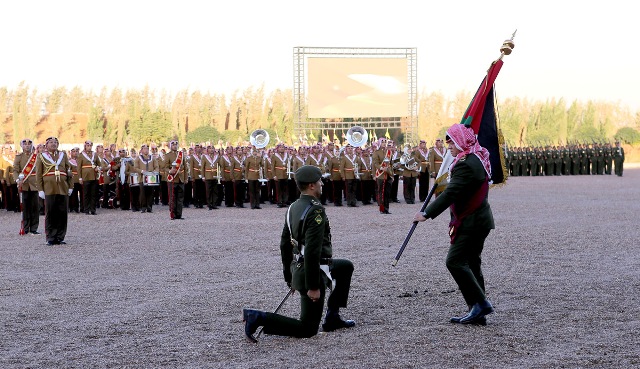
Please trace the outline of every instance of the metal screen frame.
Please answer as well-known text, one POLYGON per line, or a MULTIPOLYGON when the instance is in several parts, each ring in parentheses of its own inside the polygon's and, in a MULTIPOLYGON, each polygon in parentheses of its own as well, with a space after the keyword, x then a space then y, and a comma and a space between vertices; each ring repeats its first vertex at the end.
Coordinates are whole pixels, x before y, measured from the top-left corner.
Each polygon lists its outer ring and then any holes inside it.
POLYGON ((337 47, 293 47, 293 62, 294 74, 293 78, 294 110, 294 134, 298 136, 307 131, 338 130, 343 131, 357 125, 367 129, 400 129, 404 134, 404 142, 416 142, 418 129, 417 74, 417 48, 371 48, 355 47, 351 48, 337 47), (306 82, 306 62, 308 56, 319 57, 341 57, 346 58, 365 57, 407 59, 408 101, 408 117, 377 118, 361 118, 345 117, 337 119, 333 118, 308 118, 305 90, 306 82))

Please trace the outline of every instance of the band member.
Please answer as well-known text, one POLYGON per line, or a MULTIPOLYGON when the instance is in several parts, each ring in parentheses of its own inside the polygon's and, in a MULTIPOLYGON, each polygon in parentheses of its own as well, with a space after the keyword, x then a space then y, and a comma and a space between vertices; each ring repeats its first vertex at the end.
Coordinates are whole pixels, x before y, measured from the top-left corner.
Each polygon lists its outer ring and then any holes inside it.
POLYGON ((270 204, 277 204, 277 195, 276 191, 277 183, 274 179, 274 175, 272 171, 272 162, 271 158, 273 155, 271 148, 264 154, 263 162, 264 174, 268 180, 267 185, 267 199, 270 204))
POLYGON ((194 151, 192 146, 188 150, 184 148, 182 149, 185 159, 185 165, 187 173, 187 181, 184 187, 184 193, 183 208, 189 208, 193 201, 193 187, 191 173, 191 159, 194 151))
POLYGON ((415 156, 412 148, 408 148, 409 152, 408 155, 409 159, 403 166, 402 174, 403 178, 403 196, 407 204, 414 204, 415 202, 416 182, 421 168, 417 161, 415 161, 415 156))
POLYGON ((453 323, 486 325, 485 316, 492 313, 494 309, 486 297, 484 279, 481 267, 481 255, 485 240, 491 229, 495 228, 491 209, 488 200, 489 180, 491 176, 491 168, 489 158, 489 152, 478 143, 473 129, 462 124, 454 124, 447 131, 447 144, 454 159, 450 167, 450 180, 444 191, 423 211, 415 214, 414 221, 424 221, 428 218, 434 218, 450 207, 451 219, 449 232, 451 243, 447 257, 446 265, 462 294, 469 309, 465 316, 450 318, 453 323))
POLYGON ((375 173, 374 177, 377 183, 377 201, 379 208, 381 214, 390 214, 389 208, 391 193, 391 187, 393 180, 393 172, 391 163, 391 159, 393 143, 391 142, 388 146, 385 138, 379 138, 379 149, 374 152, 373 157, 373 166, 375 173))
POLYGON ((372 170, 373 166, 373 162, 370 153, 370 149, 366 148, 362 150, 362 155, 359 159, 360 184, 361 196, 361 200, 363 205, 370 205, 374 196, 374 183, 372 170))
POLYGON ((333 198, 333 202, 335 206, 343 206, 342 201, 344 197, 344 191, 345 187, 344 181, 340 172, 340 167, 341 157, 339 151, 336 155, 332 155, 329 153, 327 153, 327 170, 330 174, 330 180, 332 183, 333 193, 332 191, 333 198))
POLYGON ((282 208, 287 206, 288 198, 288 183, 287 181, 288 177, 287 173, 289 156, 285 151, 285 146, 279 143, 276 147, 276 151, 271 158, 271 171, 273 174, 273 178, 276 183, 276 195, 278 204, 277 207, 282 208))
POLYGON ((328 178, 326 175, 325 157, 322 152, 322 147, 320 143, 313 146, 305 162, 305 165, 312 165, 319 168, 323 174, 322 180, 324 189, 320 199, 322 205, 326 205, 327 194, 326 193, 330 188, 327 186, 328 178))
POLYGON ((35 167, 37 155, 33 147, 32 140, 27 137, 21 141, 22 152, 17 154, 15 157, 13 165, 14 170, 13 174, 16 182, 18 191, 21 192, 22 214, 22 221, 21 234, 41 234, 37 231, 39 224, 39 215, 38 192, 36 180, 36 171, 35 167))
MULTIPOLYGON (((169 204, 168 195, 168 188, 167 177, 168 173, 165 170, 163 165, 166 153, 165 149, 158 151, 157 147, 154 148, 157 152, 156 160, 158 161, 160 168, 160 184, 159 195, 161 204, 166 206, 169 204)), ((152 146, 152 154, 154 149, 152 146)))
POLYGON ((391 194, 390 201, 397 203, 401 202, 398 200, 399 179, 403 171, 401 166, 399 162, 401 154, 398 152, 397 148, 392 140, 387 140, 387 147, 391 142, 392 158, 393 180, 391 188, 391 194))
POLYGON ((447 150, 448 149, 444 148, 442 139, 438 138, 435 142, 435 144, 429 152, 428 160, 429 162, 429 169, 431 178, 435 178, 439 172, 445 155, 447 150))
POLYGON ((424 202, 428 196, 429 188, 429 178, 431 173, 430 170, 434 169, 429 163, 430 150, 426 146, 426 140, 420 140, 418 147, 418 149, 414 151, 414 157, 416 161, 420 164, 420 171, 418 175, 419 189, 419 195, 418 197, 420 202, 424 202))
POLYGON ((250 342, 257 342, 253 335, 260 326, 264 326, 265 334, 300 337, 311 337, 317 334, 323 312, 326 289, 331 288, 327 304, 327 312, 322 327, 324 332, 353 327, 356 323, 352 320, 343 320, 339 314, 339 308, 346 307, 354 266, 348 259, 332 259, 332 247, 329 220, 319 200, 322 191, 321 170, 314 166, 302 166, 296 173, 295 178, 301 192, 301 197, 290 206, 282 233, 280 245, 285 282, 300 293, 301 314, 300 320, 272 313, 248 309, 244 309, 245 335, 250 342))
POLYGON ((102 195, 101 197, 102 201, 100 205, 103 208, 109 208, 109 200, 115 193, 116 182, 116 178, 108 175, 111 169, 111 163, 114 161, 113 154, 110 147, 102 148, 102 144, 95 147, 98 154, 100 154, 101 149, 102 151, 102 155, 99 155, 101 158, 101 173, 99 182, 103 182, 102 187, 102 195))
POLYGON ((260 154, 257 149, 254 149, 252 153, 245 161, 245 177, 248 181, 248 189, 250 201, 251 209, 261 209, 260 204, 260 192, 261 182, 260 182, 262 170, 262 161, 260 157, 260 154))
POLYGON ((39 191, 39 196, 45 200, 45 233, 48 246, 66 244, 65 239, 67 229, 68 209, 68 200, 72 190, 72 177, 71 168, 66 154, 62 151, 58 151, 58 138, 51 137, 46 140, 46 150, 37 156, 36 165, 36 175, 37 187, 39 191))
POLYGON ((101 166, 101 160, 96 153, 92 149, 94 143, 88 140, 84 144, 84 149, 78 157, 77 162, 79 170, 79 181, 82 185, 84 209, 86 214, 96 215, 96 206, 98 198, 98 179, 101 166))
POLYGON ((244 205, 243 205, 245 197, 244 162, 243 154, 241 148, 236 148, 235 154, 232 158, 231 162, 232 166, 232 172, 234 192, 233 193, 235 205, 238 208, 244 208, 244 205))
POLYGON ((339 169, 341 178, 343 182, 346 195, 346 202, 348 207, 357 207, 356 192, 356 188, 357 180, 355 170, 358 165, 358 159, 353 151, 353 147, 349 144, 345 147, 345 152, 340 159, 340 164, 339 169))
POLYGON ((203 173, 201 172, 202 162, 202 148, 200 144, 196 144, 193 154, 190 158, 190 163, 189 168, 191 171, 190 177, 192 182, 193 192, 193 203, 195 208, 204 208, 205 200, 205 186, 203 173))
POLYGON ((188 180, 188 175, 185 162, 186 156, 183 151, 178 151, 178 142, 174 140, 170 142, 170 152, 165 155, 163 166, 168 173, 167 181, 168 180, 169 193, 170 217, 172 220, 177 219, 184 219, 182 216, 183 204, 185 188, 185 184, 188 180))
MULTIPOLYGON (((335 144, 329 141, 324 149, 323 156, 324 156, 323 161, 325 168, 324 172, 328 174, 326 178, 323 178, 323 195, 325 198, 326 202, 334 203, 334 189, 333 182, 331 179, 331 172, 329 169, 329 164, 332 158, 336 155, 335 144)), ((322 204, 324 205, 327 203, 323 202, 322 204)))
POLYGON ((127 157, 127 153, 125 149, 122 148, 118 150, 119 159, 116 162, 114 169, 117 175, 117 191, 120 197, 120 209, 128 211, 131 207, 131 203, 130 178, 129 178, 131 162, 132 162, 131 158, 127 157))
POLYGON ((221 156, 220 165, 222 172, 222 177, 224 192, 224 201, 226 207, 233 207, 235 199, 234 198, 234 186, 232 170, 233 171, 234 152, 233 147, 229 146, 226 149, 225 154, 221 156))
POLYGON ((151 214, 153 205, 153 190, 160 183, 147 183, 145 179, 145 175, 151 175, 157 173, 159 174, 159 163, 150 154, 148 145, 144 144, 141 146, 140 153, 137 159, 133 161, 133 166, 132 171, 138 173, 141 178, 140 200, 141 213, 149 212, 151 214))
POLYGON ((79 152, 79 147, 75 147, 70 150, 70 154, 69 161, 72 172, 72 188, 73 190, 70 196, 69 203, 69 212, 73 211, 77 213, 81 212, 84 213, 82 189, 82 186, 79 182, 79 172, 77 164, 77 160, 79 152))
POLYGON ((203 174, 205 185, 205 192, 206 202, 209 210, 218 209, 218 186, 220 175, 219 156, 212 146, 207 146, 207 151, 201 161, 201 166, 200 170, 203 174))
MULTIPOLYGON (((14 174, 15 170, 16 171, 20 169, 14 169, 13 163, 6 167, 4 180, 6 181, 7 195, 7 211, 20 212, 19 196, 17 183, 14 174)), ((12 163, 15 158, 13 153, 10 153, 10 159, 12 163)))

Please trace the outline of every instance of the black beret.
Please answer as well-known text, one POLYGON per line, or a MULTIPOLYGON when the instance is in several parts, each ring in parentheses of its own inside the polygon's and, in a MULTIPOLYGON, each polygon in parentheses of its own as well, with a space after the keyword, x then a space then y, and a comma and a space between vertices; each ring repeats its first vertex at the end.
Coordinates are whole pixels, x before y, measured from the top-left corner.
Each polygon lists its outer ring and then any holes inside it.
POLYGON ((295 174, 295 178, 297 182, 308 183, 314 183, 318 181, 322 177, 322 173, 318 167, 311 165, 304 165, 296 170, 295 174))

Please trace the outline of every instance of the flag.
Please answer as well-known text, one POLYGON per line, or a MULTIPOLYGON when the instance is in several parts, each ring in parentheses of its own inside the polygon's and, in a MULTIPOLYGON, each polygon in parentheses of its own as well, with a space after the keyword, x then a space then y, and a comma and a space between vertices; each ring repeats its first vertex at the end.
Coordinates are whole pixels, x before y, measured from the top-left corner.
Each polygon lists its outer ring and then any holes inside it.
POLYGON ((385 135, 385 136, 387 139, 391 139, 391 137, 389 133, 388 128, 387 129, 385 135))
POLYGON ((311 131, 309 135, 309 139, 313 141, 315 144, 316 138, 312 131, 311 131))
POLYGON ((489 151, 492 175, 491 181, 493 185, 505 183, 507 174, 504 164, 504 154, 500 148, 500 141, 504 142, 502 136, 497 127, 497 119, 495 109, 494 83, 501 68, 504 63, 502 59, 498 59, 497 61, 493 62, 462 118, 461 123, 473 129, 477 136, 478 143, 489 151))

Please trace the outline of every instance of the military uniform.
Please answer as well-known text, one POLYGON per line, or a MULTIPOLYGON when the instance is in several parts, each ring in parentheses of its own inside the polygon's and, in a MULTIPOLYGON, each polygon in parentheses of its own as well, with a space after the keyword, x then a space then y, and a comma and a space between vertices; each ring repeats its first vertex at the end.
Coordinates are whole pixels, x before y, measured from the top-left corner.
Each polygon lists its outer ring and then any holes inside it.
POLYGON ((159 173, 159 165, 156 159, 149 155, 145 157, 140 153, 139 156, 134 160, 132 170, 130 171, 138 173, 141 179, 140 184, 140 206, 142 212, 152 212, 153 200, 153 191, 156 186, 145 185, 144 180, 144 173, 159 173))
POLYGON ((83 192, 83 201, 85 213, 90 214, 96 214, 96 208, 98 197, 98 171, 101 166, 101 160, 94 151, 81 151, 77 158, 77 164, 79 172, 79 180, 82 184, 83 192))
POLYGON ((458 285, 468 306, 473 306, 486 300, 484 279, 481 269, 481 254, 485 240, 491 229, 495 228, 494 221, 488 199, 488 176, 481 162, 476 155, 470 154, 455 163, 450 175, 450 180, 446 188, 424 211, 424 218, 434 218, 451 206, 451 218, 450 229, 451 243, 447 257, 446 265, 452 276, 458 285))
POLYGON ((206 193, 203 173, 201 168, 203 159, 202 155, 195 153, 190 157, 190 165, 189 167, 191 171, 190 177, 191 177, 193 188, 193 201, 194 207, 199 208, 203 208, 206 201, 205 200, 206 193))
POLYGON ((13 176, 16 183, 20 178, 21 184, 17 187, 22 196, 22 229, 27 233, 38 234, 39 218, 39 211, 38 192, 36 180, 36 171, 35 167, 37 155, 35 153, 27 153, 23 152, 15 155, 13 167, 14 169, 13 176))
MULTIPOLYGON (((420 172, 421 168, 418 164, 413 170, 405 165, 402 165, 403 185, 403 196, 407 204, 415 204, 416 181, 420 172)), ((413 153, 409 156, 415 159, 413 153)))
POLYGON ((72 173, 68 158, 63 151, 55 151, 53 152, 45 151, 38 155, 36 162, 36 180, 38 189, 44 197, 45 201, 45 232, 48 245, 63 244, 66 236, 67 228, 69 190, 72 186, 72 173))
POLYGON ((260 209, 260 192, 261 182, 258 180, 262 178, 261 177, 262 160, 259 156, 255 155, 250 155, 245 161, 245 177, 248 181, 248 190, 250 201, 251 209, 260 209))
MULTIPOLYGON (((418 196, 420 202, 424 202, 428 196, 429 188, 429 178, 432 174, 434 166, 432 166, 430 162, 432 155, 435 162, 435 153, 431 153, 434 149, 428 150, 430 149, 421 150, 423 149, 419 148, 413 152, 412 156, 420 166, 420 170, 418 174, 419 189, 418 196)), ((443 158, 439 158, 441 164, 443 158)))
POLYGON ((391 186, 393 179, 393 172, 390 161, 387 164, 386 169, 381 169, 383 161, 385 163, 387 148, 382 148, 374 152, 373 157, 373 169, 374 176, 378 171, 383 170, 382 171, 379 177, 376 178, 377 184, 377 200, 380 212, 384 214, 389 214, 389 208, 391 193, 391 186))
POLYGON ((359 165, 357 156, 355 154, 349 155, 346 152, 340 159, 339 171, 344 183, 345 194, 347 206, 352 207, 357 207, 356 193, 357 181, 354 170, 356 165, 359 165))
POLYGON ((271 158, 271 171, 276 182, 276 194, 278 206, 280 208, 285 207, 288 201, 288 184, 287 179, 288 177, 287 172, 289 156, 286 152, 283 157, 280 153, 274 153, 271 158))
MULTIPOLYGON (((320 169, 324 176, 326 172, 325 158, 322 153, 313 154, 315 153, 310 153, 306 159, 305 165, 311 165, 316 167, 320 169)), ((320 198, 322 205, 326 205, 327 193, 330 187, 328 185, 328 179, 323 176, 322 180, 323 184, 323 192, 320 198)))
POLYGON ((72 173, 72 185, 73 191, 70 196, 69 201, 69 210, 77 213, 82 212, 84 213, 84 210, 82 198, 82 186, 79 182, 79 172, 76 159, 69 158, 69 161, 72 173))
POLYGON ((165 159, 162 166, 168 174, 173 167, 177 170, 172 179, 167 178, 168 183, 170 214, 170 219, 183 219, 182 214, 185 188, 185 184, 188 180, 188 177, 186 161, 187 159, 184 153, 179 154, 178 151, 173 150, 165 155, 165 159), (177 159, 181 156, 181 162, 178 166, 177 159))
POLYGON ((374 196, 374 183, 372 170, 373 168, 373 162, 371 156, 367 156, 359 157, 358 160, 359 164, 360 180, 361 200, 363 205, 370 205, 374 196))
MULTIPOLYGON (((252 336, 259 326, 264 326, 264 333, 276 335, 300 337, 310 337, 317 334, 323 311, 326 288, 332 288, 332 278, 336 283, 327 301, 327 315, 323 327, 325 331, 354 326, 355 322, 342 320, 338 315, 339 308, 346 307, 354 265, 347 259, 333 259, 329 220, 318 198, 308 194, 303 194, 290 207, 285 219, 280 245, 284 279, 291 287, 299 292, 301 301, 301 310, 300 319, 254 310, 244 309, 245 333, 249 339, 255 340, 252 336), (317 290, 321 293, 319 299, 313 301, 306 293, 317 290)), ((310 166, 304 166, 298 172, 298 180, 317 182, 321 177, 321 172, 315 167, 312 173, 305 173, 310 166)))
POLYGON ((329 155, 327 165, 327 169, 330 174, 330 178, 332 183, 332 193, 333 201, 335 206, 342 206, 343 195, 344 189, 344 182, 342 177, 340 173, 340 157, 336 155, 329 155))
POLYGON ((202 159, 201 172, 203 175, 205 183, 205 192, 206 202, 209 210, 217 209, 218 201, 218 182, 219 158, 218 154, 214 154, 213 157, 208 154, 204 154, 202 159))
POLYGON ((233 177, 232 173, 233 167, 232 161, 234 160, 233 156, 223 155, 219 160, 220 165, 222 173, 222 177, 224 192, 224 199, 226 207, 234 207, 234 186, 233 177))
POLYGON ((242 158, 237 155, 235 155, 231 160, 232 165, 231 170, 232 176, 233 178, 234 190, 233 194, 235 202, 235 206, 238 208, 244 208, 245 191, 244 164, 244 158, 242 158))
POLYGON ((623 164, 625 159, 625 155, 624 150, 618 143, 617 145, 613 150, 614 163, 615 165, 614 171, 617 176, 622 176, 623 174, 623 164))

